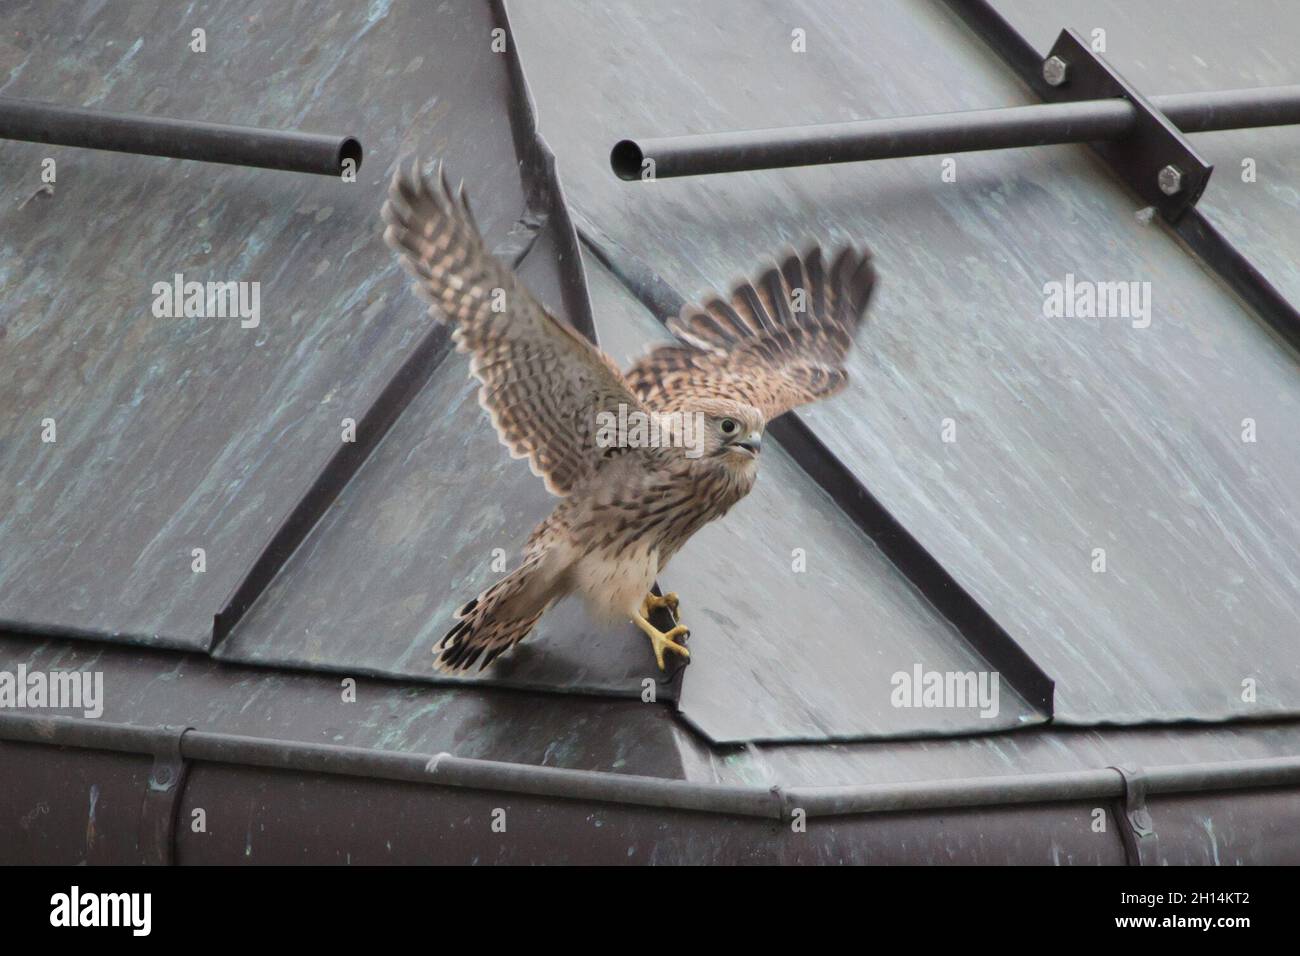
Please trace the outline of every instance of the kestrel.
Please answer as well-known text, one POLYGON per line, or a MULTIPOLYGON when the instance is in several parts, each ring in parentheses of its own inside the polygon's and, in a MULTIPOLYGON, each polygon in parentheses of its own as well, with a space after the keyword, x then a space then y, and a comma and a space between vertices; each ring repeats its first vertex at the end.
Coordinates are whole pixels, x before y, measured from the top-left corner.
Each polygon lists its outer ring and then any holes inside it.
POLYGON ((647 620, 653 609, 666 606, 676 615, 678 597, 651 593, 654 582, 673 556, 701 526, 726 514, 754 485, 766 422, 796 406, 832 395, 846 384, 845 358, 868 305, 876 276, 868 252, 845 246, 826 265, 819 247, 786 260, 734 288, 729 299, 714 298, 668 323, 679 342, 656 346, 624 373, 598 348, 539 304, 513 273, 491 255, 477 229, 463 188, 453 194, 441 170, 429 181, 417 165, 394 176, 383 211, 386 242, 396 251, 434 319, 451 325, 457 349, 470 355, 470 373, 480 381, 479 400, 513 458, 524 458, 560 503, 529 535, 518 567, 457 610, 455 623, 435 650, 441 670, 485 667, 524 638, 550 607, 565 595, 580 594, 597 620, 632 620, 649 638, 660 670, 667 651, 689 658, 682 624, 662 632, 647 620), (615 421, 635 423, 633 428, 611 429, 615 421))

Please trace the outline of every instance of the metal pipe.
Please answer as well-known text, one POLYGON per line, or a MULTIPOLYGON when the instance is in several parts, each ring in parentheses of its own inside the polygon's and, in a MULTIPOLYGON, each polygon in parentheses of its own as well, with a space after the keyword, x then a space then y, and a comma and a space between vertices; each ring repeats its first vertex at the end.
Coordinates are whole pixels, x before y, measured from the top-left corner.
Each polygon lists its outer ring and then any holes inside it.
MULTIPOLYGON (((1109 99, 871 120, 833 124, 619 141, 609 157, 612 169, 621 179, 660 178, 996 149, 1108 140, 1121 137, 1136 123, 1137 111, 1126 99, 1109 99), (653 159, 653 174, 643 165, 653 159)), ((1300 123, 1300 85, 1153 97, 1152 104, 1185 132, 1300 123)))
POLYGON ((808 816, 831 816, 878 812, 984 806, 1115 798, 1124 793, 1123 777, 1116 771, 1109 769, 1054 773, 928 781, 917 783, 898 783, 855 786, 796 788, 786 791, 787 803, 804 809, 808 816), (923 804, 918 804, 918 792, 926 794, 923 804))
POLYGON ((594 772, 458 757, 443 752, 435 756, 197 732, 191 731, 182 739, 184 757, 200 761, 257 766, 336 775, 370 777, 442 786, 673 809, 779 818, 780 807, 767 790, 632 775, 594 772))
POLYGON ((686 781, 635 775, 576 770, 455 757, 449 754, 441 754, 429 761, 428 770, 432 783, 475 789, 635 805, 645 807, 780 819, 783 814, 780 800, 772 789, 686 781))
MULTIPOLYGON (((434 756, 188 730, 179 740, 181 756, 188 760, 375 779, 740 816, 778 819, 798 806, 810 816, 827 816, 1117 798, 1124 792, 1120 772, 1110 768, 1060 772, 830 787, 775 787, 737 786, 455 757, 445 753, 434 756)), ((0 740, 141 754, 161 754, 176 746, 176 729, 139 727, 67 718, 0 713, 0 740)), ((1148 794, 1201 792, 1300 785, 1300 756, 1145 768, 1148 794)))
POLYGON ((130 114, 111 113, 40 102, 0 97, 0 138, 52 144, 336 176, 342 172, 345 161, 351 160, 359 170, 363 151, 360 143, 354 137, 263 129, 130 114))
POLYGON ((1300 85, 1224 90, 1214 92, 1169 94, 1151 98, 1151 103, 1184 133, 1192 133, 1231 129, 1300 124, 1300 85))
POLYGON ((1209 763, 1154 767, 1145 769, 1147 794, 1170 794, 1246 788, 1260 788, 1293 785, 1300 781, 1300 757, 1291 757, 1262 759, 1213 764, 1209 763))

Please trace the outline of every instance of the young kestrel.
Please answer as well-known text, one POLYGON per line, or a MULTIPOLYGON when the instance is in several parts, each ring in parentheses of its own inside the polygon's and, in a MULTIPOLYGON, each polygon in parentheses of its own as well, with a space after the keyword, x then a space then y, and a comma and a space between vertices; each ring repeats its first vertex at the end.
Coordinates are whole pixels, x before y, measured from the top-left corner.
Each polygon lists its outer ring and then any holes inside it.
POLYGON ((529 536, 518 567, 456 611, 456 622, 437 647, 439 668, 453 671, 486 666, 525 637, 545 611, 566 594, 581 594, 597 619, 633 621, 648 637, 661 670, 666 650, 689 658, 684 625, 662 632, 647 619, 653 608, 679 606, 676 594, 654 595, 650 588, 665 565, 699 528, 724 514, 752 489, 766 422, 798 405, 833 395, 846 384, 845 357, 867 308, 875 277, 869 253, 846 246, 827 267, 818 248, 768 269, 755 282, 738 284, 727 301, 716 297, 669 323, 680 342, 656 346, 623 374, 608 356, 541 306, 511 271, 490 255, 473 220, 463 189, 453 195, 440 168, 435 181, 425 179, 418 164, 395 175, 383 211, 386 241, 397 253, 435 319, 451 324, 457 349, 470 355, 470 373, 480 381, 479 400, 512 456, 525 459, 560 502, 529 536), (610 421, 648 421, 655 442, 607 439, 610 421))

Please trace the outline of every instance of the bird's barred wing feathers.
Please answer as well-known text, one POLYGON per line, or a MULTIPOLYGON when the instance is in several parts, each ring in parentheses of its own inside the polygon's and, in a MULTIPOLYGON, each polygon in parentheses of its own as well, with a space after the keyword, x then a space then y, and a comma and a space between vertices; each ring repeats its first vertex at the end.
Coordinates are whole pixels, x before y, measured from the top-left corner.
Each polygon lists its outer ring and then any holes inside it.
POLYGON ((846 384, 845 358, 866 310, 876 278, 869 253, 846 246, 827 268, 819 247, 802 256, 790 255, 779 268, 768 269, 756 282, 736 285, 728 302, 718 298, 688 309, 668 326, 681 342, 657 346, 625 373, 628 384, 643 404, 660 411, 687 410, 698 398, 727 398, 747 402, 763 412, 768 421, 796 406, 833 395, 846 384))
POLYGON ((620 403, 637 410, 641 407, 611 360, 572 328, 547 313, 509 269, 487 250, 472 217, 463 189, 454 196, 440 167, 433 183, 424 177, 416 164, 408 172, 396 171, 383 212, 386 242, 399 253, 401 265, 414 277, 417 292, 430 304, 430 315, 453 326, 456 348, 471 355, 471 373, 480 380, 479 402, 489 414, 501 440, 515 458, 527 458, 533 472, 543 478, 550 493, 565 497, 601 460, 596 443, 599 411, 618 412, 620 403))

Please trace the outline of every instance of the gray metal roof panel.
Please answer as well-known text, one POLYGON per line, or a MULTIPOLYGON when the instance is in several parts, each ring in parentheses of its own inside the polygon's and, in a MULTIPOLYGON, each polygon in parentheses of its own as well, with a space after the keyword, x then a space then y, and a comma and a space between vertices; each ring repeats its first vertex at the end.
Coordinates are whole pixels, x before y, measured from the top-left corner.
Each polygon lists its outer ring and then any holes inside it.
POLYGON ((501 237, 523 205, 509 123, 509 84, 501 58, 479 55, 468 37, 488 34, 489 12, 476 4, 436 24, 446 48, 430 55, 433 24, 413 4, 341 7, 327 18, 312 9, 231 3, 208 25, 210 53, 189 54, 190 21, 155 16, 148 4, 99 5, 75 24, 55 5, 28 5, 10 23, 0 54, 5 94, 191 118, 355 132, 372 153, 357 182, 0 141, 5 169, 0 255, 5 294, 0 302, 0 365, 14 372, 0 380, 0 545, 0 619, 16 627, 195 648, 207 646, 214 616, 282 519, 339 445, 342 418, 360 418, 428 324, 401 291, 400 272, 378 238, 377 212, 387 183, 386 159, 402 151, 438 152, 474 170, 486 200, 478 211, 490 236, 501 237), (156 319, 150 313, 152 284, 182 272, 187 279, 260 281, 262 322, 253 330, 232 319, 156 319), (45 156, 59 163, 53 195, 35 197, 45 156), (50 416, 58 423, 57 444, 40 443, 41 421, 50 416), (190 571, 194 547, 206 549, 206 572, 190 571))
POLYGON ((1300 664, 1291 645, 1300 617, 1300 449, 1286 437, 1299 408, 1293 356, 1158 225, 1143 226, 1126 194, 1083 149, 1070 147, 961 156, 956 183, 941 182, 941 157, 637 183, 620 182, 609 172, 606 148, 625 136, 759 127, 1025 103, 1024 89, 939 5, 821 4, 798 17, 819 56, 790 54, 788 14, 745 6, 746 31, 731 30, 739 8, 719 3, 689 17, 641 16, 626 9, 513 10, 545 133, 559 158, 573 207, 689 299, 726 286, 784 247, 809 235, 864 240, 876 250, 882 285, 844 396, 805 413, 815 432, 1057 682, 1057 718, 1078 722, 1207 719, 1292 712, 1300 705, 1300 664), (1150 281, 1154 296, 1151 328, 1136 329, 1128 319, 1046 319, 1043 285, 1072 275, 1088 281, 1150 281), (719 83, 713 66, 721 56, 771 64, 759 83, 719 83), (1242 419, 1255 418, 1260 441, 1241 442, 1242 419), (1107 573, 1090 570, 1096 547, 1107 550, 1107 573), (592 41, 576 49, 567 41, 579 23, 592 41), (1258 699, 1243 700, 1241 681, 1257 679, 1258 699), (955 422, 956 442, 941 441, 944 419, 955 422), (962 83, 933 83, 936 69, 962 83))
POLYGON ((1192 724, 1164 727, 1109 727, 1086 728, 1042 725, 1015 732, 980 736, 819 744, 766 743, 723 753, 693 741, 682 747, 683 774, 687 779, 737 785, 761 785, 779 782, 786 786, 852 786, 865 783, 905 783, 910 781, 1000 777, 1005 775, 1061 773, 1113 766, 1168 766, 1279 757, 1300 754, 1300 723, 1288 719, 1215 725, 1192 724))

